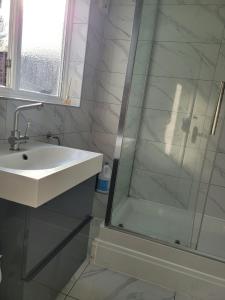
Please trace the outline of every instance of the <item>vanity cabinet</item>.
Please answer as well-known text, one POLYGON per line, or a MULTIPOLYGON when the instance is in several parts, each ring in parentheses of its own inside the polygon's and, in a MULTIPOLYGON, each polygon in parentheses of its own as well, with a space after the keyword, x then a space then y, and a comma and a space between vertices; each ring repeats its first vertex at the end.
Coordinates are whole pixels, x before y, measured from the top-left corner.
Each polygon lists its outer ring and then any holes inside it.
POLYGON ((39 208, 33 208, 14 203, 0 198, 0 252, 3 256, 1 262, 1 267, 3 275, 2 282, 0 285, 0 300, 54 300, 59 292, 63 288, 85 259, 87 255, 88 248, 89 234, 95 183, 95 177, 93 177, 58 196, 39 208))

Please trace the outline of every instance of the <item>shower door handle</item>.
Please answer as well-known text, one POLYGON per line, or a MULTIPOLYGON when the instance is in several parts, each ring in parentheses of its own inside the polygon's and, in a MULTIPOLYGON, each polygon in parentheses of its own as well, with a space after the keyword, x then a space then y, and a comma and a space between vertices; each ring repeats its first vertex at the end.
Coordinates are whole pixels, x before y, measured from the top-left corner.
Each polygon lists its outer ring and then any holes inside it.
POLYGON ((220 92, 216 108, 214 115, 212 124, 210 133, 211 135, 215 135, 216 133, 217 126, 221 108, 224 94, 225 90, 225 82, 223 81, 221 81, 221 85, 220 92))

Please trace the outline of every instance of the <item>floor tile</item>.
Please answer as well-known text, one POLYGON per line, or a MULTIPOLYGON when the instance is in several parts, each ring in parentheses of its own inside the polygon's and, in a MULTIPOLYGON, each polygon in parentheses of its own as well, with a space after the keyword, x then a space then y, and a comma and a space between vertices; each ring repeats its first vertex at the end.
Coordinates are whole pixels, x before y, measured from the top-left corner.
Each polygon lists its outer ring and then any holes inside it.
POLYGON ((60 293, 55 300, 65 300, 66 295, 60 293))
POLYGON ((83 273, 72 289, 69 295, 80 300, 147 300, 174 300, 174 293, 170 291, 161 288, 125 275, 123 274, 117 273, 107 269, 93 265, 89 265, 83 273))
POLYGON ((68 296, 65 295, 60 293, 55 300, 79 300, 79 299, 68 296))
POLYGON ((68 295, 73 286, 78 279, 86 268, 89 263, 89 262, 87 258, 82 264, 78 270, 76 272, 71 278, 67 284, 66 285, 61 292, 64 294, 68 295))

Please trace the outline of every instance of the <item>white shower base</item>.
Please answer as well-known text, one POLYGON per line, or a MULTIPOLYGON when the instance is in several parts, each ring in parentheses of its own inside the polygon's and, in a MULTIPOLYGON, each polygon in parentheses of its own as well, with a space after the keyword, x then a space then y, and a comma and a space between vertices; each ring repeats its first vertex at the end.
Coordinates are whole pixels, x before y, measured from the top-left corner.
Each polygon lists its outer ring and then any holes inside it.
MULTIPOLYGON (((122 227, 127 230, 160 240, 172 243, 179 243, 184 246, 195 248, 196 244, 192 238, 194 222, 194 212, 185 210, 146 200, 139 199, 128 197, 114 212, 112 218, 112 225, 122 227)), ((210 254, 219 258, 225 259, 225 220, 205 215, 198 245, 198 250, 206 254, 210 254)), ((198 224, 201 218, 201 214, 197 214, 196 217, 197 222, 194 224, 198 224)), ((193 232, 196 234, 198 229, 193 232)))
POLYGON ((151 201, 133 198, 129 197, 123 202, 122 206, 119 207, 114 211, 112 219, 112 225, 117 226, 122 223, 123 228, 143 235, 150 236, 154 238, 174 243, 176 241, 183 245, 188 246, 190 245, 193 223, 194 215, 189 211, 169 206, 151 201))

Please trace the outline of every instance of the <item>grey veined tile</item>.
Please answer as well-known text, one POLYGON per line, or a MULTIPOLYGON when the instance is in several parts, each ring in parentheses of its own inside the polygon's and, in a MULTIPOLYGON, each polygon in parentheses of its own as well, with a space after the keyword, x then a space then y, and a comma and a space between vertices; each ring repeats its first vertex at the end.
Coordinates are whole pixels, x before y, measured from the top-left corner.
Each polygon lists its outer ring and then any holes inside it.
POLYGON ((225 44, 222 44, 220 49, 219 54, 218 61, 216 69, 215 78, 217 80, 223 80, 224 82, 225 78, 225 72, 224 74, 225 70, 225 44))
POLYGON ((210 188, 207 201, 206 212, 207 215, 216 217, 221 219, 225 219, 225 210, 224 195, 225 189, 222 187, 211 185, 210 188))
POLYGON ((158 76, 174 77, 194 79, 200 79, 209 80, 213 79, 214 74, 216 66, 220 45, 218 44, 185 43, 169 42, 156 42, 153 47, 151 58, 151 75, 158 76))
POLYGON ((181 208, 185 208, 189 207, 189 203, 191 199, 190 194, 192 187, 192 180, 190 179, 176 177, 168 175, 160 174, 148 171, 138 169, 134 169, 132 176, 131 186, 130 191, 130 195, 135 198, 142 199, 176 207, 181 208))
POLYGON ((105 40, 104 43, 104 48, 103 55, 102 55, 99 67, 101 71, 107 71, 112 72, 121 73, 125 74, 127 66, 129 53, 130 41, 122 40, 105 40))
POLYGON ((179 176, 178 172, 180 171, 182 147, 178 146, 171 145, 168 153, 168 145, 161 143, 156 142, 152 142, 145 140, 140 140, 138 144, 135 159, 135 168, 137 168, 158 173, 175 176, 179 176))
POLYGON ((125 74, 114 73, 108 72, 97 72, 96 81, 96 101, 100 101, 108 103, 117 104, 121 104, 122 100, 123 93, 125 80, 125 74))
POLYGON ((142 125, 140 132, 141 139, 144 139, 156 142, 161 142, 167 144, 181 145, 184 144, 185 139, 188 129, 189 115, 185 113, 179 113, 166 111, 147 109, 144 110, 142 125))
POLYGON ((210 5, 206 6, 198 5, 172 5, 163 5, 159 7, 157 26, 155 37, 155 41, 165 41, 188 42, 199 42, 216 43, 220 42, 223 34, 225 16, 224 14, 225 10, 224 6, 219 6, 210 5), (210 19, 210 22, 207 21, 210 19))
MULTIPOLYGON (((177 112, 191 113, 193 109, 195 114, 200 114, 204 115, 207 113, 209 105, 213 102, 215 110, 215 101, 211 101, 210 97, 212 89, 213 83, 214 82, 198 80, 188 79, 174 78, 158 77, 151 76, 147 78, 147 86, 145 104, 144 103, 145 108, 150 108, 155 109, 166 110, 170 111, 177 112)), ((213 98, 218 99, 218 95, 213 98)))
POLYGON ((125 275, 108 270, 94 265, 90 265, 86 270, 78 281, 75 285, 71 292, 70 296, 77 298, 80 300, 134 300, 166 300, 173 299, 174 293, 170 291, 162 289, 161 287, 155 286, 125 275))
POLYGON ((216 157, 214 168, 212 176, 212 184, 225 187, 225 154, 222 153, 218 153, 216 157))
POLYGON ((110 7, 109 15, 107 16, 106 21, 104 35, 105 38, 110 39, 121 39, 130 40, 132 31, 133 19, 135 7, 134 5, 129 5, 115 4, 112 0, 110 7))

